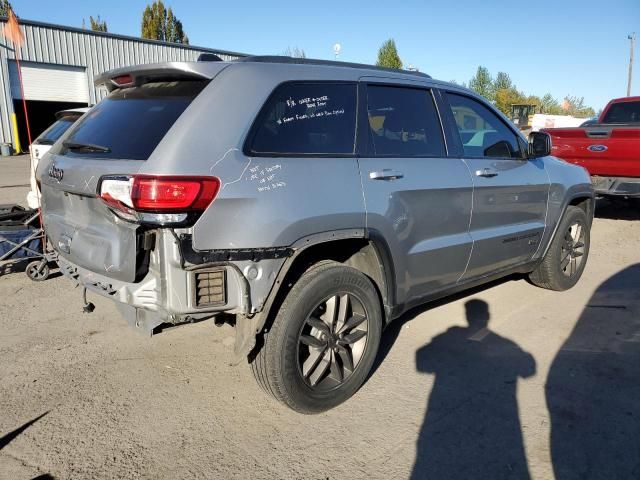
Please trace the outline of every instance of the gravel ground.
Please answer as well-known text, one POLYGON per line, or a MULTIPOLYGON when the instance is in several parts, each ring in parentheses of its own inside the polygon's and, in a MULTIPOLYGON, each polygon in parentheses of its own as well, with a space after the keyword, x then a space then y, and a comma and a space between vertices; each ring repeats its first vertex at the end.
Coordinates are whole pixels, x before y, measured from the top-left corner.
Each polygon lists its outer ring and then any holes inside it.
MULTIPOLYGON (((227 362, 232 351, 233 329, 204 322, 175 329, 148 340, 129 329, 110 301, 94 295, 95 313, 82 314, 81 291, 60 275, 43 283, 32 283, 16 265, 0 269, 0 421, 0 478, 25 479, 47 474, 55 478, 284 478, 289 479, 414 478, 640 478, 640 208, 600 202, 592 232, 592 250, 584 276, 576 288, 562 294, 538 289, 521 280, 502 281, 412 312, 385 331, 378 364, 369 380, 351 400, 328 413, 302 417, 275 403, 258 389, 247 366, 230 367, 227 362)), ((0 203, 24 201, 28 166, 25 157, 0 159, 0 203)))

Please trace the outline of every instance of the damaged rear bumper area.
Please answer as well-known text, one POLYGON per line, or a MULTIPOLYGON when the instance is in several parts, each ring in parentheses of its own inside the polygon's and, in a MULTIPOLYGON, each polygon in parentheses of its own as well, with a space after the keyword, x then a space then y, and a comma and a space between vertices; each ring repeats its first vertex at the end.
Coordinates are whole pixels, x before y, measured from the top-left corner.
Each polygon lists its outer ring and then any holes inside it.
POLYGON ((220 313, 251 315, 260 311, 272 286, 273 282, 287 255, 279 252, 280 258, 265 258, 259 255, 249 258, 244 254, 235 261, 234 253, 226 254, 219 252, 195 252, 191 247, 190 235, 177 236, 167 229, 156 231, 156 243, 150 254, 148 271, 139 282, 125 282, 89 270, 70 262, 61 254, 59 260, 61 273, 89 291, 114 300, 121 313, 133 329, 150 336, 168 327, 210 318, 220 313))

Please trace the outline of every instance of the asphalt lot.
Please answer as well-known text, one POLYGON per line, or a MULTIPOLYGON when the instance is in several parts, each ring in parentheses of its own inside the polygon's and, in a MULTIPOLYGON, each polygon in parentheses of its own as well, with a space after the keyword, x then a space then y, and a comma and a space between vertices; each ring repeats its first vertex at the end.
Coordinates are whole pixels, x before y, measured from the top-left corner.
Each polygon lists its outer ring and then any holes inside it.
MULTIPOLYGON (((82 314, 81 291, 60 275, 43 283, 32 283, 17 265, 0 269, 0 478, 23 479, 48 474, 56 478, 271 478, 314 479, 371 478, 596 479, 640 478, 640 203, 633 207, 599 201, 592 233, 591 253, 584 276, 576 288, 562 294, 539 289, 520 279, 508 280, 411 312, 384 332, 378 365, 365 385, 350 401, 324 415, 300 416, 275 403, 258 389, 247 366, 228 366, 234 331, 205 322, 178 328, 148 340, 129 329, 110 301, 91 295, 97 307, 93 315, 82 314)), ((28 180, 27 157, 0 159, 0 203, 25 202, 28 180)))

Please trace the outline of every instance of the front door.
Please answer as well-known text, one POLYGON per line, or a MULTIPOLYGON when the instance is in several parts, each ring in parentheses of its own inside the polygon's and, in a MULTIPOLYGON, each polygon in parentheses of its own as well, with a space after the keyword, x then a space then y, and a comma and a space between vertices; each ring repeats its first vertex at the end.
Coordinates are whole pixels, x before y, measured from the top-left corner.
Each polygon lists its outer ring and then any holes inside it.
POLYGON ((413 85, 396 86, 368 83, 366 90, 367 113, 362 115, 360 133, 367 138, 367 151, 358 159, 365 196, 368 230, 380 233, 388 242, 394 263, 397 288, 397 304, 404 304, 437 290, 456 283, 468 262, 472 244, 468 231, 471 216, 472 180, 463 159, 447 157, 442 128, 431 90, 413 85))
POLYGON ((549 180, 542 159, 527 159, 524 144, 513 130, 488 106, 479 100, 465 95, 448 92, 445 96, 459 135, 464 159, 472 176, 474 186, 472 219, 470 225, 470 233, 473 240, 473 252, 462 281, 485 275, 528 261, 535 253, 541 240, 545 227, 549 186, 549 180))

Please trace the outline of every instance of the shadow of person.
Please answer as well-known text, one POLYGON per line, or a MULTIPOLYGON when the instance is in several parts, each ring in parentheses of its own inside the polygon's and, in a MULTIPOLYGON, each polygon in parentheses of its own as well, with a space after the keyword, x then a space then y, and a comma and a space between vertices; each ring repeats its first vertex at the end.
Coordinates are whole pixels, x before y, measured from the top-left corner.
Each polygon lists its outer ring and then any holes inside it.
POLYGON ((419 349, 416 356, 417 371, 436 375, 430 396, 423 425, 417 443, 417 453, 411 479, 501 479, 505 478, 526 479, 529 475, 523 443, 516 396, 517 379, 531 377, 535 372, 536 365, 533 357, 519 348, 517 344, 494 333, 488 329, 490 314, 487 302, 474 299, 465 304, 468 327, 453 327, 433 339, 431 343, 419 349))
POLYGON ((598 287, 583 311, 573 330, 552 362, 545 387, 546 400, 551 420, 551 455, 556 479, 640 479, 640 266, 640 262, 611 277, 598 287))

